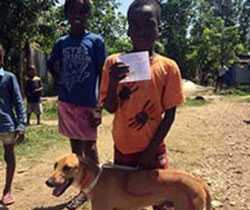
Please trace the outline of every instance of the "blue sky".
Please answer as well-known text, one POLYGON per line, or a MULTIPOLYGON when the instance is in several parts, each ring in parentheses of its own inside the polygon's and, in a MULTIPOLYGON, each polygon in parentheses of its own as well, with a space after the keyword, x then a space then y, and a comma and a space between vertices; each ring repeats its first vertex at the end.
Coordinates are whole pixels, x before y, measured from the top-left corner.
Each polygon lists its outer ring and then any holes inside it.
MULTIPOLYGON (((133 0, 117 0, 117 3, 118 1, 121 5, 119 9, 124 15, 126 14, 128 7, 133 0)), ((59 1, 62 5, 64 2, 64 0, 59 0, 59 1)))

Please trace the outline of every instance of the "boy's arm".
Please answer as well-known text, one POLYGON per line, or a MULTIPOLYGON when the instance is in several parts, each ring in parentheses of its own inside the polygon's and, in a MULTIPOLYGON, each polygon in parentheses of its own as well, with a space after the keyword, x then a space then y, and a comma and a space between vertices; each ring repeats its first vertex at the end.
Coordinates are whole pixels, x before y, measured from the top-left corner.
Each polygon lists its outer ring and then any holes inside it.
POLYGON ((13 77, 13 94, 14 106, 17 118, 17 124, 16 131, 23 132, 24 132, 26 123, 26 114, 24 106, 24 102, 22 97, 19 85, 16 79, 16 77, 13 77))
POLYGON ((98 49, 98 53, 96 53, 97 55, 97 66, 99 74, 99 81, 98 86, 100 90, 101 82, 102 78, 103 68, 107 54, 104 40, 102 39, 104 38, 101 38, 97 40, 97 44, 96 49, 98 49))
POLYGON ((175 119, 176 111, 176 107, 183 103, 184 99, 182 88, 182 81, 180 71, 178 65, 174 62, 172 62, 166 69, 166 70, 170 69, 167 74, 164 81, 164 89, 162 97, 162 106, 164 111, 165 109, 165 113, 163 118, 150 142, 150 143, 146 149, 143 153, 141 158, 140 159, 140 164, 144 166, 145 167, 147 167, 153 159, 157 150, 159 146, 163 141, 164 139, 168 134, 173 123, 175 119))
POLYGON ((39 87, 35 89, 35 92, 41 92, 43 89, 42 83, 40 78, 39 77, 38 84, 39 82, 39 87))
POLYGON ((62 58, 62 53, 60 45, 60 40, 57 40, 53 48, 49 58, 47 61, 47 69, 51 74, 56 83, 58 82, 57 80, 59 76, 60 62, 60 58, 62 58))
POLYGON ((107 95, 104 101, 103 106, 108 112, 113 113, 117 110, 118 104, 118 100, 117 91, 118 83, 110 82, 108 88, 107 95))
POLYGON ((117 94, 117 90, 119 82, 127 76, 127 74, 129 71, 128 69, 129 67, 123 63, 119 62, 117 62, 111 66, 109 72, 106 72, 104 73, 109 74, 109 80, 108 85, 107 94, 105 98, 103 104, 103 106, 108 112, 113 113, 117 111, 119 99, 117 94))
POLYGON ((147 165, 151 163, 155 156, 155 154, 160 145, 168 134, 173 123, 175 119, 176 111, 176 106, 165 111, 164 117, 163 118, 159 126, 145 151, 143 152, 141 157, 140 158, 139 165, 141 165, 146 168, 147 168, 147 165))

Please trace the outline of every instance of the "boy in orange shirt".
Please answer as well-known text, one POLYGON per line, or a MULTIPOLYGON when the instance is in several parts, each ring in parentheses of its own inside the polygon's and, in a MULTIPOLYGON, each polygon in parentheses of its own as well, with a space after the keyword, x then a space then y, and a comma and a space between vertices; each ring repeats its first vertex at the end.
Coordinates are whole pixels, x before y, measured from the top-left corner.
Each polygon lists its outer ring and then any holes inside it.
MULTIPOLYGON (((183 96, 180 71, 176 63, 172 60, 155 53, 153 49, 155 41, 158 37, 159 33, 160 15, 160 6, 157 0, 135 0, 130 6, 128 12, 128 35, 132 42, 133 48, 133 52, 148 51, 150 58, 150 62, 151 80, 140 81, 124 83, 119 82, 129 74, 129 66, 118 61, 121 54, 110 55, 105 62, 101 87, 101 103, 106 110, 115 114, 114 119, 112 132, 115 146, 114 162, 117 164, 148 169, 151 168, 167 168, 168 166, 166 147, 164 141, 174 121, 176 112, 176 107, 183 103, 184 97, 183 96)), ((154 210, 164 209, 163 205, 162 207, 157 206, 154 210)))

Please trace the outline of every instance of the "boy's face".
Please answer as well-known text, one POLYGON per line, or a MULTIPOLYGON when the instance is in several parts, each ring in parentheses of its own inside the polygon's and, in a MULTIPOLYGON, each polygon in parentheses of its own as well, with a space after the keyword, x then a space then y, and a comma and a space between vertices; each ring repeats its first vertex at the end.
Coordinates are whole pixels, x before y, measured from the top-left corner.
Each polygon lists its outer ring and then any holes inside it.
POLYGON ((4 64, 4 50, 0 48, 0 66, 1 68, 4 64))
POLYGON ((158 23, 156 15, 155 7, 152 5, 144 5, 144 6, 133 11, 132 12, 128 18, 129 29, 128 30, 128 35, 131 39, 133 46, 135 50, 151 50, 153 47, 155 41, 158 37, 159 34, 158 23))
POLYGON ((34 67, 29 67, 28 73, 28 77, 32 78, 36 75, 36 71, 34 67))
POLYGON ((87 8, 84 0, 76 0, 70 5, 67 12, 68 20, 72 28, 82 30, 80 29, 84 29, 86 25, 86 21, 89 15, 89 12, 87 8))

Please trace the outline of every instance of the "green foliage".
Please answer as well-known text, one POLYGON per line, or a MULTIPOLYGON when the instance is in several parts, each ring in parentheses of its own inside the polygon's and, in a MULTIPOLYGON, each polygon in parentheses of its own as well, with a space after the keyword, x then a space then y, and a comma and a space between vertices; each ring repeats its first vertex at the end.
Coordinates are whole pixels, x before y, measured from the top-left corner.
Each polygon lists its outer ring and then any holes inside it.
POLYGON ((247 1, 244 1, 242 12, 240 16, 240 21, 239 19, 240 25, 240 30, 241 40, 247 47, 250 52, 250 0, 245 0, 247 1))
POLYGON ((52 7, 46 11, 44 11, 37 21, 38 21, 38 29, 39 33, 35 36, 33 37, 31 41, 33 41, 39 44, 41 49, 48 54, 51 50, 51 48, 54 44, 55 40, 56 40, 66 32, 64 31, 68 30, 68 28, 65 21, 63 17, 63 6, 58 6, 60 7, 52 7))
POLYGON ((7 62, 5 63, 8 69, 9 69, 16 73, 17 77, 20 82, 22 89, 22 83, 24 79, 24 68, 20 64, 24 57, 28 57, 28 52, 27 48, 31 42, 36 37, 38 37, 41 32, 39 29, 39 19, 43 14, 46 11, 53 7, 58 0, 5 0, 0 2, 0 24, 1 28, 0 33, 0 42, 2 42, 6 50, 6 57, 7 62))
MULTIPOLYGON (((56 149, 60 144, 60 147, 67 146, 68 141, 64 138, 58 134, 58 130, 57 126, 39 125, 41 126, 31 126, 27 128, 24 142, 16 146, 16 153, 18 157, 33 158, 37 156, 37 154, 41 154, 49 150, 51 150, 56 149), (64 141, 61 140, 63 139, 64 141)), ((1 146, 0 151, 0 160, 2 160, 3 154, 2 156, 3 151, 1 146)))
POLYGON ((44 114, 42 116, 43 120, 57 120, 58 116, 57 109, 57 101, 53 101, 55 100, 51 101, 47 101, 44 103, 43 104, 43 112, 44 114))
MULTIPOLYGON (((167 1, 163 1, 162 6, 162 13, 161 36, 161 41, 164 45, 166 53, 169 57, 173 58, 177 61, 180 66, 182 70, 186 69, 185 66, 185 55, 188 49, 188 43, 189 45, 188 36, 188 31, 192 18, 192 12, 194 4, 194 0, 169 0, 167 1)), ((186 71, 182 71, 183 75, 186 76, 186 71)))
POLYGON ((120 37, 122 38, 117 38, 117 39, 113 41, 113 43, 110 42, 110 46, 108 46, 108 53, 111 54, 119 52, 127 52, 131 50, 132 48, 132 47, 131 43, 127 37, 120 37))
POLYGON ((221 95, 236 96, 249 96, 250 94, 250 85, 240 85, 240 86, 233 88, 226 89, 220 92, 221 95))
POLYGON ((97 33, 102 35, 104 37, 105 41, 107 47, 109 52, 113 52, 116 51, 116 52, 127 47, 129 47, 125 38, 123 38, 124 34, 126 34, 126 20, 124 16, 120 13, 118 12, 117 11, 119 5, 116 0, 97 0, 93 1, 93 12, 89 22, 90 22, 90 30, 97 33))
POLYGON ((243 102, 250 103, 250 97, 248 97, 244 99, 243 102))
POLYGON ((208 102, 204 100, 194 99, 187 99, 184 104, 184 106, 191 106, 198 107, 196 106, 200 107, 198 106, 203 106, 208 104, 208 102))
POLYGON ((223 65, 229 66, 237 61, 236 53, 239 53, 240 45, 239 47, 240 39, 239 32, 237 27, 231 26, 225 27, 224 22, 221 18, 215 17, 209 19, 201 32, 200 37, 196 37, 193 41, 192 39, 193 48, 187 56, 189 61, 194 62, 194 66, 199 66, 200 80, 201 82, 205 82, 209 74, 212 74, 215 79, 218 69, 223 65))
POLYGON ((247 48, 246 43, 241 42, 241 33, 238 22, 243 6, 242 1, 236 0, 222 0, 218 1, 212 0, 208 1, 204 0, 193 1, 195 0, 187 0, 183 1, 177 0, 170 0, 166 1, 162 1, 163 8, 162 12, 163 14, 162 35, 161 39, 165 45, 166 53, 169 57, 175 59, 182 69, 182 75, 186 78, 198 81, 206 86, 210 79, 215 80, 218 71, 223 64, 229 66, 237 62, 237 57, 236 55, 246 51, 247 48))
MULTIPOLYGON (((116 0, 93 0, 92 14, 88 22, 88 30, 96 33, 102 35, 105 41, 106 46, 109 53, 112 53, 120 51, 126 51, 130 48, 130 44, 125 36, 126 32, 126 19, 121 13, 117 12, 119 5, 116 0)), ((51 33, 44 37, 42 37, 43 45, 45 44, 46 48, 46 51, 50 51, 55 41, 59 36, 68 32, 69 26, 65 20, 63 10, 63 6, 61 6, 56 8, 52 8, 51 10, 44 14, 43 21, 42 21, 50 31, 51 33), (51 18, 52 15, 55 18, 51 18)))
MULTIPOLYGON (((177 61, 182 71, 182 75, 188 79, 195 79, 201 83, 207 84, 208 78, 216 79, 218 70, 223 65, 229 66, 237 61, 236 55, 250 50, 250 0, 161 0, 162 8, 162 15, 161 34, 160 39, 155 48, 159 53, 164 54, 177 61)), ((69 27, 63 13, 63 6, 55 6, 56 0, 46 0, 42 1, 38 0, 6 0, 0 2, 0 41, 6 46, 8 55, 12 58, 10 64, 16 65, 20 57, 20 52, 24 47, 26 42, 37 42, 45 52, 49 53, 56 39, 62 35, 68 32, 69 27)), ((104 38, 109 53, 124 52, 131 50, 131 44, 126 35, 127 25, 126 18, 118 12, 119 3, 115 0, 94 0, 92 15, 89 20, 88 30, 101 34, 104 38)))
POLYGON ((4 43, 7 50, 12 47, 16 47, 17 50, 22 50, 17 47, 24 47, 25 42, 37 34, 39 34, 39 30, 37 30, 38 26, 38 19, 42 13, 52 7, 58 1, 54 0, 43 0, 45 1, 35 0, 6 0, 0 2, 0 23, 1 27, 0 36, 0 40, 4 43))

